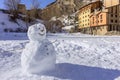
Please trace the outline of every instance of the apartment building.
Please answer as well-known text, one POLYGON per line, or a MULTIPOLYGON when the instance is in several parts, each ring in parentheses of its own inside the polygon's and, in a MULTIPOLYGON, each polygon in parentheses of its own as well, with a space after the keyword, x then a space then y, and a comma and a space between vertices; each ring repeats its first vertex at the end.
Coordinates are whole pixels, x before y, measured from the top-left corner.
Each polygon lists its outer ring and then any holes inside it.
POLYGON ((94 10, 101 10, 102 8, 102 2, 100 1, 95 1, 97 2, 93 2, 86 5, 80 8, 78 15, 78 21, 79 27, 78 28, 80 32, 81 30, 81 32, 90 34, 91 33, 90 28, 90 16, 93 11, 94 13, 94 10))

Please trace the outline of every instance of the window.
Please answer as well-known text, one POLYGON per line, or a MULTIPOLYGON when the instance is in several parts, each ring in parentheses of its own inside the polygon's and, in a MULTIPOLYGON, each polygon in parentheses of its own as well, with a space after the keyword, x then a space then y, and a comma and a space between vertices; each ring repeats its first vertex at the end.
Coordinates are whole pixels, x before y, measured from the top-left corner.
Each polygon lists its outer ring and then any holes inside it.
POLYGON ((116 8, 115 12, 117 15, 117 5, 116 8))
POLYGON ((109 25, 108 27, 108 31, 112 31, 112 25, 109 25))
POLYGON ((119 31, 119 26, 116 26, 116 31, 119 31))
POLYGON ((113 14, 111 14, 111 17, 113 17, 113 14))
POLYGON ((111 20, 111 23, 113 23, 113 20, 111 20))
POLYGON ((100 19, 102 19, 102 15, 100 15, 100 19))
POLYGON ((117 23, 117 20, 115 20, 115 23, 117 23))
POLYGON ((93 18, 93 25, 94 23, 94 16, 93 18))
POLYGON ((111 13, 113 13, 113 7, 111 7, 111 13))
POLYGON ((93 16, 93 20, 94 22, 94 18, 93 16))

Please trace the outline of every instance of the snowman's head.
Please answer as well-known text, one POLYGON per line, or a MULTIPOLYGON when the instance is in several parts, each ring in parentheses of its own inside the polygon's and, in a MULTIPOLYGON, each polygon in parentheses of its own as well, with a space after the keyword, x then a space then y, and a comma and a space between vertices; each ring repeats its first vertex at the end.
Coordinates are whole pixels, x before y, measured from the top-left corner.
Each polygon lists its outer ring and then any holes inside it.
POLYGON ((44 25, 40 23, 33 25, 29 27, 28 32, 28 37, 30 41, 41 41, 46 38, 46 29, 44 25))

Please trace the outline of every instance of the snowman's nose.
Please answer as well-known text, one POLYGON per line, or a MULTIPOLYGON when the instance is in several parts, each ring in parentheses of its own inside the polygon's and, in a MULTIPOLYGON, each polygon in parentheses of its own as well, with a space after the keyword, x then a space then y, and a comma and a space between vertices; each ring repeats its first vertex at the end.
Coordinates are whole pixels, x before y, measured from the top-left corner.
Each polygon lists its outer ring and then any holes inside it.
POLYGON ((44 31, 44 27, 41 31, 42 33, 44 31))

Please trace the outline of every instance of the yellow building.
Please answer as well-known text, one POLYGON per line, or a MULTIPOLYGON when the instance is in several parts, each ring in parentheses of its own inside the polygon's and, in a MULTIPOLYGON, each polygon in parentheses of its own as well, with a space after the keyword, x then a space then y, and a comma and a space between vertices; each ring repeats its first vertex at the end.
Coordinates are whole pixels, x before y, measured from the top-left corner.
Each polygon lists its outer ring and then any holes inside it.
POLYGON ((109 7, 120 4, 120 0, 104 0, 104 5, 105 7, 109 7))
MULTIPOLYGON (((78 21, 79 25, 78 29, 81 31, 85 31, 83 32, 88 31, 90 30, 88 30, 90 27, 90 17, 91 13, 95 11, 96 10, 100 10, 102 7, 102 2, 100 1, 95 1, 97 2, 93 2, 86 5, 80 8, 78 15, 78 21)), ((90 32, 85 32, 88 33, 90 32)))

